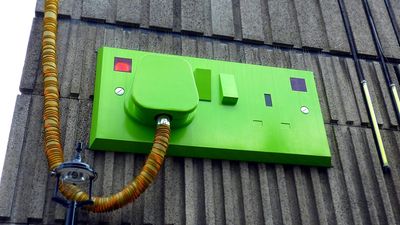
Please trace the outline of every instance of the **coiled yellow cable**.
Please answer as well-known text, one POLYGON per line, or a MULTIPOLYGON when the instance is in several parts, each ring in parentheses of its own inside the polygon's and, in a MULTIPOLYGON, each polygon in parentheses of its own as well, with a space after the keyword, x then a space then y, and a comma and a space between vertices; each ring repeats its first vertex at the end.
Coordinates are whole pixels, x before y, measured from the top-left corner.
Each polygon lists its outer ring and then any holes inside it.
MULTIPOLYGON (((42 42, 42 62, 44 89, 44 109, 43 113, 44 125, 45 153, 48 161, 48 167, 51 172, 64 162, 62 146, 61 147, 59 111, 59 97, 56 42, 57 40, 57 28, 58 0, 45 0, 45 7, 42 42)), ((169 143, 170 129, 169 124, 159 124, 156 129, 156 132, 152 149, 139 175, 119 192, 113 195, 106 197, 93 197, 94 204, 86 207, 89 211, 96 212, 108 212, 120 208, 136 199, 154 180, 160 170, 164 160, 169 143)), ((60 192, 68 199, 78 201, 83 201, 88 200, 89 195, 76 186, 69 184, 61 184, 59 187, 60 192)))

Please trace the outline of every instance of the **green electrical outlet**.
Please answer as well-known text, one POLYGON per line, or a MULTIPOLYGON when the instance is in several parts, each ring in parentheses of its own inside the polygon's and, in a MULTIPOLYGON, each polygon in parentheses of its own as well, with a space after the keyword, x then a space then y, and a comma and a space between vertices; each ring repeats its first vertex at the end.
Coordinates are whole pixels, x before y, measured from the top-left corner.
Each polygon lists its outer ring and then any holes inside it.
POLYGON ((90 149, 97 150, 148 153, 152 143, 155 129, 155 117, 166 114, 171 117, 172 132, 168 156, 194 157, 317 166, 331 166, 331 156, 324 126, 314 79, 312 72, 187 57, 103 47, 99 49, 90 140, 90 149))

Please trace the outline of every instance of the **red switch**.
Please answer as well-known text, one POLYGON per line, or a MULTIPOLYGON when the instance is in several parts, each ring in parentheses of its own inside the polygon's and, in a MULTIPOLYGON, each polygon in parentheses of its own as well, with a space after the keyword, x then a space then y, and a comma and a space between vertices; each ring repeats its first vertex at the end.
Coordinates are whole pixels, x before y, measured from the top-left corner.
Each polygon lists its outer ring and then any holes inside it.
POLYGON ((127 58, 123 58, 115 57, 114 60, 114 71, 125 72, 131 72, 132 70, 132 60, 127 58))

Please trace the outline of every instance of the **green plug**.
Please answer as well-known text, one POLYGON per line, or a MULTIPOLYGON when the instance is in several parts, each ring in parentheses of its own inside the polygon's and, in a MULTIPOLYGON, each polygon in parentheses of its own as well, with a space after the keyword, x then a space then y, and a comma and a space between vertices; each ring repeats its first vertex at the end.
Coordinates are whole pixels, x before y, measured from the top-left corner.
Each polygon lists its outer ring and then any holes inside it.
POLYGON ((134 73, 134 77, 132 86, 125 100, 125 109, 128 114, 139 122, 148 125, 153 126, 157 117, 161 115, 169 115, 172 127, 180 127, 188 125, 193 119, 199 100, 198 94, 191 65, 186 60, 172 56, 151 55, 147 55, 138 62, 134 73))

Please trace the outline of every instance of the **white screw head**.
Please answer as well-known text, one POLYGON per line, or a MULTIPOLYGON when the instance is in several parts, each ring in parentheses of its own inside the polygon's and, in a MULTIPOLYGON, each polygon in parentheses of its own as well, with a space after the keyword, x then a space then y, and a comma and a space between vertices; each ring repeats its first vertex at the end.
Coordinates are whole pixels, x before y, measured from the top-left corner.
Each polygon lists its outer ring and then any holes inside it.
POLYGON ((117 87, 115 90, 115 94, 119 95, 117 96, 122 96, 123 95, 125 91, 124 88, 120 87, 117 87))
POLYGON ((305 106, 302 106, 300 110, 301 110, 302 113, 307 114, 309 113, 309 108, 305 106))

